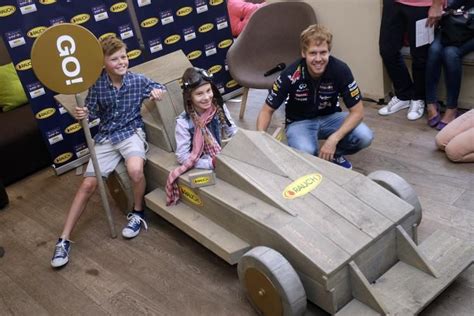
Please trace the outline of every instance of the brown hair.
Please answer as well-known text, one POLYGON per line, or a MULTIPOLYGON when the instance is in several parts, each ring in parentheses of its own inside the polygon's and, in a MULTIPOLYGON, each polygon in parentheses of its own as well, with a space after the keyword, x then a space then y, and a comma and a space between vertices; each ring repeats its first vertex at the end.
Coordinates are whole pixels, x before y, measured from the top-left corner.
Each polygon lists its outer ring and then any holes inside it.
POLYGON ((323 42, 326 42, 330 51, 332 47, 332 38, 333 36, 327 28, 321 25, 317 24, 313 24, 308 27, 301 33, 300 38, 300 47, 302 51, 306 51, 310 45, 314 43, 319 44, 323 42))
POLYGON ((223 108, 223 99, 221 94, 218 89, 213 82, 210 75, 203 69, 192 67, 186 69, 182 77, 183 100, 185 112, 191 117, 191 119, 195 120, 196 114, 194 107, 192 103, 192 99, 191 95, 194 90, 203 85, 209 83, 211 87, 213 94, 213 104, 217 110, 216 114, 217 114, 222 125, 225 124, 230 124, 224 113, 223 108))
POLYGON ((102 48, 102 49, 104 56, 109 56, 122 49, 123 48, 127 49, 127 47, 125 43, 114 35, 110 35, 112 36, 108 36, 100 41, 102 48))

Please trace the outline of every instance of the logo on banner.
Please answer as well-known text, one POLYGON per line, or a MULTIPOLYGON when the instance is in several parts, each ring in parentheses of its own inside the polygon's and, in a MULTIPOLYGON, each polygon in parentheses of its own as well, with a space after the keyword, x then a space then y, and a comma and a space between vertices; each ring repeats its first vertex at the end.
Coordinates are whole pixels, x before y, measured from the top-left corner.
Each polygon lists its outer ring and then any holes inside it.
POLYGON ((110 33, 106 33, 100 36, 99 39, 101 41, 110 36, 112 36, 116 37, 116 34, 112 32, 108 32, 110 33))
POLYGON ((206 23, 199 27, 198 31, 201 33, 204 33, 210 31, 214 28, 214 25, 211 23, 206 23))
POLYGON ((194 50, 196 51, 193 51, 188 54, 187 53, 187 57, 189 60, 193 60, 199 58, 202 54, 203 53, 199 50, 194 50))
POLYGON ((110 11, 114 13, 122 12, 122 11, 126 10, 128 6, 126 2, 118 2, 110 7, 110 11))
POLYGON ((32 67, 31 59, 26 59, 16 64, 15 69, 19 71, 23 71, 31 69, 32 67))
POLYGON ((58 2, 55 0, 39 0, 39 3, 45 5, 47 5, 52 4, 58 2))
POLYGON ((176 13, 176 15, 182 17, 180 16, 185 16, 189 14, 193 11, 192 7, 188 7, 190 6, 186 7, 183 7, 179 9, 176 13))
POLYGON ((82 24, 86 22, 90 19, 90 16, 91 15, 83 13, 85 14, 80 14, 75 16, 71 18, 70 22, 74 24, 82 24))
POLYGON ((216 6, 221 4, 225 1, 223 0, 210 0, 209 3, 211 6, 216 6))
POLYGON ((80 124, 78 123, 74 123, 70 125, 65 129, 65 133, 70 134, 74 133, 78 131, 82 128, 80 124))
POLYGON ((233 42, 232 39, 228 39, 221 41, 218 45, 219 48, 222 49, 229 47, 233 42))
POLYGON ((42 34, 47 28, 48 27, 43 26, 39 26, 32 29, 27 32, 27 36, 31 38, 36 38, 42 34))
POLYGON ((153 18, 149 18, 143 21, 142 21, 140 25, 144 28, 149 28, 154 26, 159 23, 159 19, 155 17, 151 17, 153 18))
POLYGON ((57 164, 61 164, 71 159, 73 155, 74 154, 70 152, 66 152, 58 156, 54 159, 54 163, 57 164))
POLYGON ((40 111, 35 115, 36 119, 40 120, 48 118, 52 116, 56 111, 55 109, 50 107, 51 108, 46 108, 40 111))
POLYGON ((11 15, 16 12, 16 7, 11 5, 8 5, 4 6, 0 6, 0 17, 6 17, 11 15))
POLYGON ((226 83, 226 87, 229 88, 229 89, 234 87, 238 85, 238 84, 235 80, 231 80, 226 83))
POLYGON ((305 176, 303 176, 297 179, 285 188, 282 194, 285 199, 293 199, 297 197, 302 196, 310 192, 316 188, 320 184, 322 180, 322 175, 317 173, 313 173, 305 176))
POLYGON ((215 65, 211 67, 208 70, 209 73, 214 74, 218 72, 222 69, 222 66, 220 65, 215 65))
POLYGON ((128 58, 131 60, 132 60, 140 56, 141 54, 141 50, 137 49, 130 51, 127 53, 128 58))
POLYGON ((166 38, 164 42, 166 43, 164 44, 170 45, 175 43, 179 41, 181 37, 181 36, 177 34, 173 34, 175 35, 172 35, 166 38))

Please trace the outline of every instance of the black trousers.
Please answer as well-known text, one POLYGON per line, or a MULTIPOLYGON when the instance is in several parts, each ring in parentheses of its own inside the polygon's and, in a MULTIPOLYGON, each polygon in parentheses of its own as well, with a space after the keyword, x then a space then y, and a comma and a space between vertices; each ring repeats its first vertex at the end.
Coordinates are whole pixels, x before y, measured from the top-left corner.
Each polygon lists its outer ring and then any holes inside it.
POLYGON ((8 196, 4 187, 1 181, 0 182, 0 209, 3 209, 9 202, 8 196))
POLYGON ((426 62, 429 45, 425 45, 420 47, 416 47, 416 21, 427 17, 428 13, 429 7, 417 7, 409 6, 397 3, 393 0, 384 0, 383 5, 383 12, 380 30, 379 45, 380 54, 389 76, 393 83, 395 94, 400 100, 425 100, 425 74, 426 62), (412 77, 411 77, 399 49, 403 46, 405 33, 407 34, 410 48, 410 52, 412 59, 412 77))

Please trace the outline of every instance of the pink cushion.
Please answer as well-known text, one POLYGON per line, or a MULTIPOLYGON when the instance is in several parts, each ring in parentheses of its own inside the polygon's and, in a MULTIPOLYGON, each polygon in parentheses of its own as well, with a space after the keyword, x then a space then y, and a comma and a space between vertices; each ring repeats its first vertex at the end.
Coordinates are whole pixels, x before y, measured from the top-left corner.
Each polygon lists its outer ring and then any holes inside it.
POLYGON ((258 8, 262 7, 266 3, 261 3, 257 4, 245 2, 244 0, 228 0, 227 5, 230 18, 230 22, 233 36, 236 37, 241 33, 251 16, 258 8))

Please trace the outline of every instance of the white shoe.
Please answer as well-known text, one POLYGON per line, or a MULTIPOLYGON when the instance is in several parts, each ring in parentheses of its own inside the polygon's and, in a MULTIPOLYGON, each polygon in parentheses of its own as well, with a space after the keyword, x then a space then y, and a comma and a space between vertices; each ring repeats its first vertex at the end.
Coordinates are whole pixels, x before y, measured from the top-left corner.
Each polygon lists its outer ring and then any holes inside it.
POLYGON ((424 113, 425 104, 423 100, 412 100, 410 104, 410 105, 407 116, 408 120, 416 120, 422 117, 424 113))
POLYGON ((397 112, 410 106, 410 100, 406 100, 406 101, 398 99, 395 95, 388 103, 387 105, 379 109, 378 112, 381 115, 389 115, 397 112))

